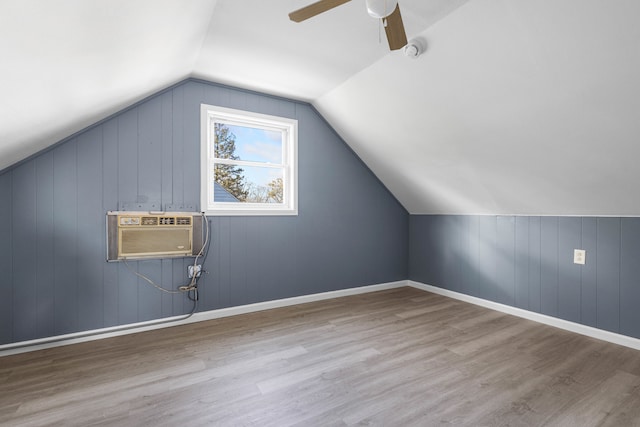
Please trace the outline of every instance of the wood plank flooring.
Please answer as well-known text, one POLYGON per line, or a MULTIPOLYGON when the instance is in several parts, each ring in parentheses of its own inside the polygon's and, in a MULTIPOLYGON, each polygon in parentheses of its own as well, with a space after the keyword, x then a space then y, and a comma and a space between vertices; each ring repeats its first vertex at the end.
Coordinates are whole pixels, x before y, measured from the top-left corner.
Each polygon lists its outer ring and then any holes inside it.
POLYGON ((205 426, 334 426, 357 425, 402 426, 465 425, 472 426, 640 426, 640 352, 412 288, 402 288, 295 306, 0 358, 0 425, 205 426))

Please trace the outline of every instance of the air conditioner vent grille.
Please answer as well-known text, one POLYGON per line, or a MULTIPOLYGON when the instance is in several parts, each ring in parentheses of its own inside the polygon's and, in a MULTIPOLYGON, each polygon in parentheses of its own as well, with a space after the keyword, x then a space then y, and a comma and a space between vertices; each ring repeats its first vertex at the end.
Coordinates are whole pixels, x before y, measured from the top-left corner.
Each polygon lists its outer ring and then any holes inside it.
POLYGON ((190 217, 177 217, 176 220, 176 224, 179 225, 191 225, 192 223, 192 217, 188 216, 190 217))
POLYGON ((174 217, 161 217, 159 218, 160 222, 160 225, 175 225, 175 222, 176 218, 174 217))
POLYGON ((141 225, 149 226, 154 225, 158 225, 158 217, 152 216, 143 216, 141 220, 141 225))

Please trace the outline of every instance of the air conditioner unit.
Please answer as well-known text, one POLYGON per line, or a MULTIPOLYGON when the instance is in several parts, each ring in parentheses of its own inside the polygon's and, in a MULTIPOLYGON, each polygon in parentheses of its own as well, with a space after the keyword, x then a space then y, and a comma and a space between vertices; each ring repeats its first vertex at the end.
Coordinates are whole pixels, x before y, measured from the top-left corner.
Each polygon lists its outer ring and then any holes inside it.
POLYGON ((161 213, 143 212, 109 211, 107 215, 107 261, 181 257, 197 256, 201 251, 204 243, 203 232, 203 224, 204 218, 201 213, 185 212, 165 212, 161 213))

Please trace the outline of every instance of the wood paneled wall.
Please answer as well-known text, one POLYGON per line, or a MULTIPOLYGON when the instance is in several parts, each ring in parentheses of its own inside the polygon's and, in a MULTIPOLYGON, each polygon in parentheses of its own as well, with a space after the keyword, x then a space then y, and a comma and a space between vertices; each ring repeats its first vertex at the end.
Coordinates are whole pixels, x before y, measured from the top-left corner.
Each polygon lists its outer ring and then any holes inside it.
MULTIPOLYGON (((313 293, 406 279, 408 251, 408 213, 310 105, 195 80, 187 80, 75 135, 48 150, 0 173, 0 344, 10 343, 167 317, 190 312, 192 304, 184 295, 163 294, 132 274, 122 263, 106 263, 105 212, 120 209, 123 204, 190 210, 199 210, 200 172, 200 104, 204 103, 297 119, 299 123, 299 215, 294 217, 209 217, 213 239, 200 284, 200 311, 313 293)), ((185 283, 188 259, 131 262, 133 268, 169 288, 185 283)))
POLYGON ((412 280, 563 319, 634 337, 640 338, 640 224, 640 218, 590 217, 411 215, 410 220, 410 252, 409 275, 412 280), (586 265, 578 265, 573 263, 573 249, 586 249, 586 265))

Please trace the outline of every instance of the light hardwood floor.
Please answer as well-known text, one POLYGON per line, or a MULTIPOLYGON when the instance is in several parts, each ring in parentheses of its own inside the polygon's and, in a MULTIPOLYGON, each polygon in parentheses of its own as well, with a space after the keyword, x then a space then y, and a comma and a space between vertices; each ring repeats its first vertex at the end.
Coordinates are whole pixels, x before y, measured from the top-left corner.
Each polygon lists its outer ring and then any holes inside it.
POLYGON ((483 426, 619 426, 640 425, 640 352, 411 288, 402 288, 324 301, 0 358, 0 425, 229 426, 339 426, 348 425, 415 426, 456 425, 483 426))

